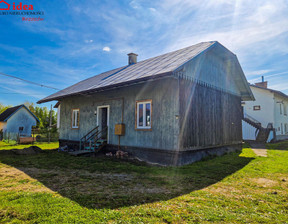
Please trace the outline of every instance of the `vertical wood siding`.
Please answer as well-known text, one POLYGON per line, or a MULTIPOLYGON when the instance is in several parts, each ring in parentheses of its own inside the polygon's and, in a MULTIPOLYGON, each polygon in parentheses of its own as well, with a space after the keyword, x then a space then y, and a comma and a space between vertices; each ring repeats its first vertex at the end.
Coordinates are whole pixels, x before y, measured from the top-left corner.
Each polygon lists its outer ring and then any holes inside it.
POLYGON ((218 90, 187 80, 180 79, 179 89, 180 109, 180 134, 179 136, 181 149, 206 147, 213 146, 218 146, 232 144, 241 142, 242 137, 241 122, 242 113, 240 97, 218 90))

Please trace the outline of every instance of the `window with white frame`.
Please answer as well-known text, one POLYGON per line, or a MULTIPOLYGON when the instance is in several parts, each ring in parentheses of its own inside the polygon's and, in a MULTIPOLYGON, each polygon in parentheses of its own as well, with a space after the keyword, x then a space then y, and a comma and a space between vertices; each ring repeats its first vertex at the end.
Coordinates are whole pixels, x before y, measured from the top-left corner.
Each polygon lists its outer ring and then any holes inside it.
POLYGON ((282 114, 282 104, 280 102, 280 114, 282 114))
POLYGON ((75 129, 79 128, 79 116, 80 112, 79 114, 79 109, 73 109, 72 112, 72 128, 76 128, 75 129))
POLYGON ((283 103, 284 115, 287 116, 287 106, 288 105, 284 104, 283 103))
POLYGON ((140 101, 136 102, 136 128, 139 129, 151 129, 152 125, 152 100, 148 100, 144 101, 140 101))

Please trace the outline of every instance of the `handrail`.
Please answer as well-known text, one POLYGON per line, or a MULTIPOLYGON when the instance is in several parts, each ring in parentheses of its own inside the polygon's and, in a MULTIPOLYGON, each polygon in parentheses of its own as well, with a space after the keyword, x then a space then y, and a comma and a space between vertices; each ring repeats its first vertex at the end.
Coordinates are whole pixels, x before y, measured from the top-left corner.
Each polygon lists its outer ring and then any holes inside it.
POLYGON ((80 141, 79 149, 81 150, 82 149, 82 145, 85 145, 87 141, 93 137, 98 131, 99 126, 97 126, 94 128, 81 138, 80 141), (92 133, 94 132, 96 131, 96 133, 92 133))
POLYGON ((92 140, 93 139, 94 139, 94 143, 95 143, 100 139, 103 137, 103 133, 105 133, 107 136, 107 128, 109 127, 106 127, 101 130, 99 130, 99 126, 96 127, 90 131, 84 136, 80 139, 80 147, 79 145, 80 150, 82 150, 82 146, 85 146, 87 142, 92 140))
POLYGON ((257 124, 261 125, 261 122, 260 122, 246 113, 244 113, 244 118, 247 118, 253 122, 257 124))
POLYGON ((85 138, 93 132, 93 131, 98 130, 99 126, 97 126, 90 131, 84 136, 80 139, 80 141, 85 140, 83 139, 87 139, 85 138))

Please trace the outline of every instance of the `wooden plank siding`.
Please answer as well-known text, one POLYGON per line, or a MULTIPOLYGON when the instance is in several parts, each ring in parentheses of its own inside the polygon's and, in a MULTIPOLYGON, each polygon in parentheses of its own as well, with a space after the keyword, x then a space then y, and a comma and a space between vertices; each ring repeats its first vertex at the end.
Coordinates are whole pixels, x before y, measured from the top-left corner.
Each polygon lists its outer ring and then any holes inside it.
POLYGON ((180 131, 179 140, 180 149, 196 148, 200 148, 212 146, 221 146, 240 143, 242 138, 241 121, 242 113, 241 104, 241 100, 239 96, 234 95, 209 87, 204 84, 200 84, 192 81, 181 79, 179 82, 180 131))

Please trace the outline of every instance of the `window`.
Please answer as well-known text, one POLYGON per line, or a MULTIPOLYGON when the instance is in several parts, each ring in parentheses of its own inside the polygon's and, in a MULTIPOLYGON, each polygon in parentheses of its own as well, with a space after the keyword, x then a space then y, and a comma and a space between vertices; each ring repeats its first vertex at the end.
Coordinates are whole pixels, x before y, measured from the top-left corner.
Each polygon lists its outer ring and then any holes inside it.
POLYGON ((284 115, 287 116, 287 105, 285 104, 283 104, 284 111, 284 115))
POLYGON ((72 112, 72 128, 75 129, 79 128, 79 109, 73 109, 72 112))
POLYGON ((282 114, 282 104, 280 102, 280 114, 282 114))
POLYGON ((152 100, 149 100, 145 101, 137 101, 136 104, 136 128, 139 129, 151 129, 152 125, 152 100))
POLYGON ((22 132, 24 129, 24 127, 19 127, 19 132, 22 132))
POLYGON ((261 106, 259 105, 255 106, 253 108, 254 112, 256 110, 261 110, 261 106))

